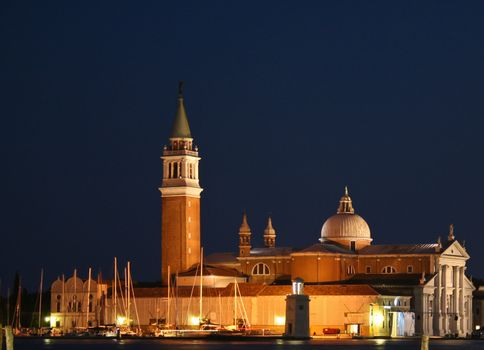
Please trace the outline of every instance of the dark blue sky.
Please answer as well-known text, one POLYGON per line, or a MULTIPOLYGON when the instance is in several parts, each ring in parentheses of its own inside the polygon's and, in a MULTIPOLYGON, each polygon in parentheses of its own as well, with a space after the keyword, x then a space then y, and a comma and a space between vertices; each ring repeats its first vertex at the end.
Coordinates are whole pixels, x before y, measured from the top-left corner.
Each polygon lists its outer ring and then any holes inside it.
POLYGON ((0 3, 0 64, 1 166, 0 279, 9 284, 16 269, 21 272, 28 286, 36 286, 40 268, 45 267, 49 280, 76 267, 85 275, 89 265, 109 276, 113 257, 132 260, 134 279, 159 280, 160 260, 160 203, 161 151, 168 138, 176 106, 177 80, 186 80, 186 105, 192 131, 201 153, 202 217, 202 240, 207 252, 236 250, 238 229, 244 207, 247 211, 255 240, 260 245, 267 215, 271 212, 279 245, 304 246, 317 242, 324 219, 335 213, 344 185, 349 186, 356 211, 368 221, 375 243, 403 243, 434 242, 440 234, 445 239, 449 224, 454 222, 457 239, 466 241, 471 258, 468 271, 475 276, 484 276, 483 220, 484 202, 483 130, 484 126, 484 1, 313 1, 234 2, 176 1, 111 2, 7 1, 0 3))

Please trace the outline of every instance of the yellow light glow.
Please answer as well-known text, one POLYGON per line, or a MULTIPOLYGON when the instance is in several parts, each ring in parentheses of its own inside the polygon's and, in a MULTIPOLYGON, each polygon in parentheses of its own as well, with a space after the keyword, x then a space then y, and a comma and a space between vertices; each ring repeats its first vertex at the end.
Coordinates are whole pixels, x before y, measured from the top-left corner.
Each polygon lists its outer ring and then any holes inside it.
POLYGON ((124 325, 126 321, 126 317, 120 316, 118 316, 116 322, 117 325, 124 325))
POLYGON ((274 320, 275 325, 285 325, 285 317, 283 316, 276 316, 275 315, 274 320))
POLYGON ((384 319, 384 318, 383 314, 379 313, 375 313, 373 316, 373 320, 375 324, 380 325, 383 323, 384 319))
POLYGON ((198 317, 194 316, 193 315, 190 319, 190 324, 193 325, 199 325, 200 323, 200 321, 198 317))
POLYGON ((45 317, 44 321, 45 319, 45 322, 50 322, 51 318, 52 317, 46 316, 48 317, 45 317))

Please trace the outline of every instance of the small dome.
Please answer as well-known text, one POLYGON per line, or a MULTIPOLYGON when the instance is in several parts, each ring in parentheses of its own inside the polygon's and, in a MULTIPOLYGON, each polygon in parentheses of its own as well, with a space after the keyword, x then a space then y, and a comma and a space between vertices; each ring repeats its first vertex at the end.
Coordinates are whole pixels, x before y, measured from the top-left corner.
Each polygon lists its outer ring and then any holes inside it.
POLYGON ((323 225, 321 232, 321 241, 334 241, 338 242, 339 240, 350 241, 364 241, 371 242, 372 240, 369 226, 362 217, 354 213, 354 210, 351 198, 348 193, 348 190, 345 186, 345 193, 341 198, 339 207, 336 215, 334 215, 327 219, 323 225))

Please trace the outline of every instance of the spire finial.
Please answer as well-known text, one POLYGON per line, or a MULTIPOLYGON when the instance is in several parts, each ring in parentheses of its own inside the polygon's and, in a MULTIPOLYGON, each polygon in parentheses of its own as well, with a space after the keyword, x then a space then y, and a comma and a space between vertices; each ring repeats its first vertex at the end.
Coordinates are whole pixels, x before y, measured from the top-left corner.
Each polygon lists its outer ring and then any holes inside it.
POLYGON ((422 271, 421 276, 419 282, 421 285, 425 284, 426 280, 425 275, 425 271, 422 271))
POLYGON ((239 231, 241 233, 249 233, 250 235, 251 229, 250 231, 250 227, 248 224, 247 215, 245 209, 243 212, 243 216, 241 225, 239 231))
POLYGON ((184 81, 179 81, 178 88, 178 96, 179 98, 183 98, 183 93, 184 81))
POLYGON ((437 245, 436 243, 435 250, 436 252, 440 252, 440 251, 442 248, 442 243, 441 238, 439 235, 437 239, 437 245))
POLYGON ((270 248, 275 247, 276 232, 272 225, 272 220, 270 215, 268 218, 266 230, 265 228, 264 233, 264 240, 265 246, 270 248))
POLYGON ((345 190, 345 196, 348 196, 349 195, 348 186, 345 186, 344 192, 345 190))
POLYGON ((450 224, 449 228, 449 232, 448 239, 449 241, 453 241, 455 240, 454 229, 454 225, 452 224, 450 224))
POLYGON ((178 91, 178 97, 177 108, 171 134, 169 139, 180 138, 192 138, 187 116, 184 105, 183 90, 184 82, 179 80, 178 91))

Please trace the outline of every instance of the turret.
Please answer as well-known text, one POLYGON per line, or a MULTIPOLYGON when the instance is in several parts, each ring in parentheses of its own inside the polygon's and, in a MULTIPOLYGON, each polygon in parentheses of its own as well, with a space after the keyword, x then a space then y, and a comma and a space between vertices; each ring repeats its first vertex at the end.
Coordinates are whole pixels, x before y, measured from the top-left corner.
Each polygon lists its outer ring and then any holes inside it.
POLYGON ((248 226, 247 216, 245 212, 246 211, 244 211, 241 225, 239 229, 239 256, 250 256, 251 242, 251 230, 249 224, 248 226))
POLYGON ((271 248, 275 247, 276 236, 276 232, 272 225, 272 220, 270 216, 269 215, 266 229, 264 231, 264 242, 266 247, 271 248))

